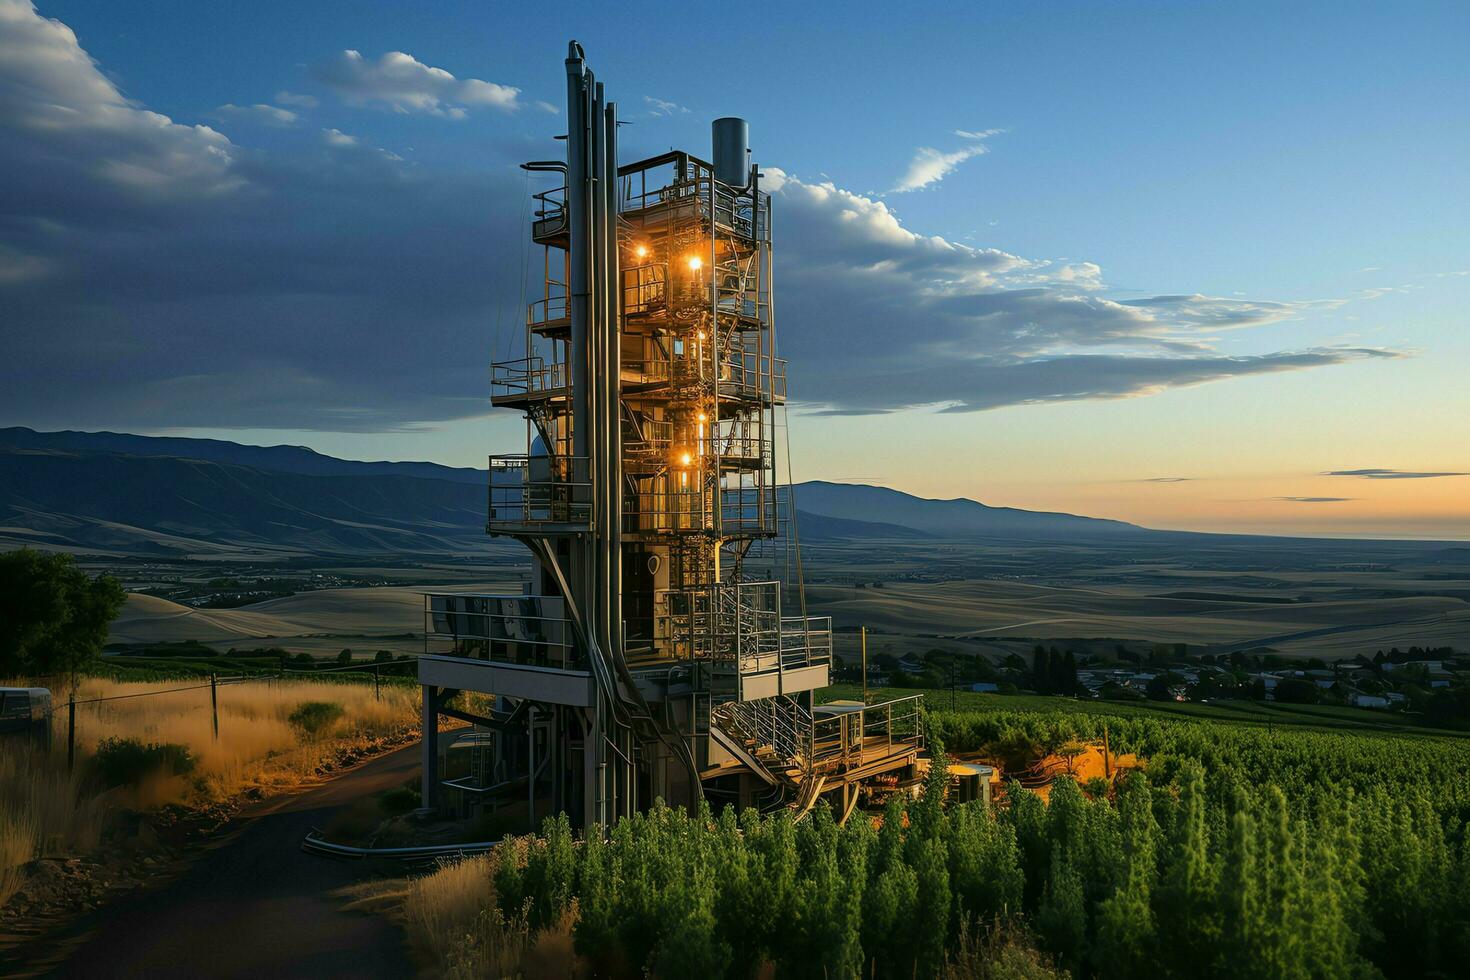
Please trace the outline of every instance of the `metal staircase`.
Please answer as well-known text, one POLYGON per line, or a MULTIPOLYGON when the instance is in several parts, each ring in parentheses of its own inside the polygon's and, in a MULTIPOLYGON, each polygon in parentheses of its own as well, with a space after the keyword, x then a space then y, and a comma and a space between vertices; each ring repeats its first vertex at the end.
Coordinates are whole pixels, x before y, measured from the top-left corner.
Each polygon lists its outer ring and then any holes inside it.
POLYGON ((824 793, 841 790, 839 806, 844 820, 852 811, 859 785, 868 778, 912 763, 924 741, 915 698, 903 698, 877 705, 842 705, 820 710, 817 718, 796 700, 785 695, 749 701, 729 701, 716 705, 709 714, 709 736, 774 790, 775 805, 789 807, 799 817, 807 813, 824 793))

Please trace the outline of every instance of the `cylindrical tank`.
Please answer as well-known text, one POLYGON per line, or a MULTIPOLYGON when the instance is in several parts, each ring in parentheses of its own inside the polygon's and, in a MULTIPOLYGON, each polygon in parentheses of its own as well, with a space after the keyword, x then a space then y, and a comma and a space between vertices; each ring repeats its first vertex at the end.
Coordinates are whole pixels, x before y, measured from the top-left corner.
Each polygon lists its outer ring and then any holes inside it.
POLYGON ((747 183, 749 167, 749 128, 746 120, 735 117, 725 117, 714 120, 712 126, 713 160, 716 178, 723 183, 735 187, 742 187, 747 183))

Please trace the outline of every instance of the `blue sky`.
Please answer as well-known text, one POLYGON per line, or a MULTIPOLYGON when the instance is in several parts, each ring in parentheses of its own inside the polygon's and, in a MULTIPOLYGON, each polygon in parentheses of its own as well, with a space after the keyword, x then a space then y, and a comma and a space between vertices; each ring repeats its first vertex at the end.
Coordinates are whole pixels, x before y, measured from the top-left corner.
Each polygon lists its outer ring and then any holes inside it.
POLYGON ((707 146, 709 119, 730 113, 749 117, 757 160, 786 178, 778 199, 783 344, 793 363, 798 477, 863 478, 918 492, 1204 529, 1470 537, 1470 477, 1340 478, 1324 473, 1374 468, 1416 473, 1470 471, 1470 346, 1463 326, 1470 292, 1470 74, 1463 55, 1470 5, 1111 3, 793 6, 776 17, 703 18, 684 5, 498 4, 103 4, 0 1, 0 178, 0 314, 8 323, 0 423, 189 432, 260 442, 299 442, 346 456, 476 462, 516 426, 486 415, 484 381, 493 336, 517 318, 521 160, 554 154, 566 39, 576 36, 623 109, 625 155, 707 146))

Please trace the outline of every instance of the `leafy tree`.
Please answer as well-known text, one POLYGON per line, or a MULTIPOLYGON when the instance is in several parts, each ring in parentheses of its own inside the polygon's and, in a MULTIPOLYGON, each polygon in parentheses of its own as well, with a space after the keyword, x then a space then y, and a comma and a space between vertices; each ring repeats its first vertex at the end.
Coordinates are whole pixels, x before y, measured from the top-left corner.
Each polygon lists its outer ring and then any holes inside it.
POLYGON ((895 796, 888 804, 869 864, 869 885, 865 894, 863 918, 863 946, 866 956, 875 961, 877 973, 883 976, 912 974, 914 970, 913 930, 915 913, 919 902, 917 873, 905 862, 903 824, 906 813, 901 798, 895 796))
POLYGON ((1174 697, 1170 681, 1172 675, 1161 673, 1152 677, 1146 684, 1145 692, 1149 700, 1160 701, 1173 701, 1174 697))
POLYGON ((1156 931, 1151 902, 1155 872, 1155 849, 1157 826, 1152 810, 1149 785, 1142 773, 1132 773, 1123 782, 1119 798, 1124 861, 1123 880, 1115 893, 1102 902, 1098 910, 1096 964, 1101 976, 1128 977, 1146 974, 1154 961, 1156 931))
POLYGON ((1275 697, 1278 702, 1305 704, 1316 704, 1320 699, 1320 690, 1313 681, 1303 678, 1286 678, 1277 683, 1275 690, 1275 697))
POLYGON ((336 660, 338 665, 346 666, 351 664, 353 659, 353 654, 351 648, 344 648, 338 654, 336 660))
POLYGON ((72 556, 22 549, 0 555, 0 675, 67 675, 74 683, 78 673, 100 656, 110 624, 121 609, 127 596, 119 582, 109 574, 91 578, 77 567, 72 556))
POLYGON ((1156 904, 1160 934, 1170 938, 1160 946, 1162 957, 1176 975, 1185 976, 1193 972, 1213 972, 1211 959, 1218 947, 1222 929, 1216 897, 1220 875, 1219 864, 1211 854, 1205 781, 1202 767, 1191 759, 1177 778, 1179 801, 1165 860, 1166 871, 1156 904))
POLYGON ((1045 892, 1035 918, 1036 926, 1046 948, 1057 953, 1064 964, 1075 972, 1083 963, 1087 947, 1088 920, 1082 876, 1059 846, 1052 852, 1051 865, 1045 892))
POLYGON ((1033 651, 1033 660, 1031 670, 1031 676, 1032 686, 1038 693, 1047 694, 1052 692, 1052 682, 1051 659, 1050 653, 1043 646, 1037 645, 1033 651))
POLYGON ((1065 653, 1063 675, 1065 683, 1065 693, 1074 695, 1080 692, 1081 686, 1078 678, 1076 657, 1073 652, 1069 650, 1065 653))

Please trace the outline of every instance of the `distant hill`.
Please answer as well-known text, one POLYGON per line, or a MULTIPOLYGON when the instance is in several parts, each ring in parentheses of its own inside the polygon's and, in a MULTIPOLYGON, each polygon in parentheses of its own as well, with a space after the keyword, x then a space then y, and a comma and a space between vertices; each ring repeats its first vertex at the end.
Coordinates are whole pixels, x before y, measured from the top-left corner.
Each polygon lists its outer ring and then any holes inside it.
POLYGON ((277 555, 418 553, 431 555, 485 550, 486 490, 470 483, 405 475, 322 476, 270 470, 200 459, 109 452, 11 449, 0 452, 0 523, 10 546, 31 542, 88 551, 162 555, 203 554, 242 551, 277 555))
POLYGON ((989 506, 967 498, 943 500, 921 498, 892 489, 861 484, 843 484, 815 481, 796 485, 798 509, 830 517, 854 520, 876 520, 930 534, 1034 539, 1064 537, 1133 536, 1157 533, 1123 522, 1051 512, 1040 512, 989 506))
MULTIPOLYGON (((23 428, 0 429, 0 549, 32 544, 80 551, 162 556, 239 554, 278 557, 297 555, 472 555, 515 546, 485 536, 487 471, 418 462, 361 462, 336 459, 299 446, 253 447, 225 441, 75 431, 43 433, 23 428)), ((1012 542, 1183 545, 1196 549, 1257 541, 1283 544, 1292 539, 1249 538, 1152 530, 1117 521, 991 506, 970 499, 930 500, 882 487, 814 481, 794 488, 802 541, 952 538, 1012 542)), ((1463 548, 1439 545, 1443 561, 1455 563, 1463 548)))
POLYGON ((306 447, 292 446, 256 447, 220 440, 174 437, 143 436, 123 433, 74 431, 40 432, 22 427, 0 428, 0 452, 11 450, 58 450, 72 452, 125 454, 133 456, 162 457, 199 460, 244 466, 276 472, 318 476, 408 476, 484 486, 485 471, 471 468, 455 468, 427 462, 367 462, 344 460, 318 453, 306 447))
POLYGON ((908 539, 934 537, 929 533, 910 527, 892 523, 844 518, 811 511, 804 507, 800 495, 802 485, 798 485, 798 502, 797 519, 799 536, 804 540, 816 540, 865 537, 874 539, 893 538, 908 539))

